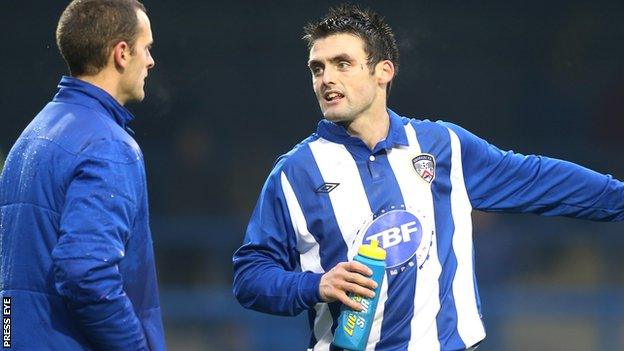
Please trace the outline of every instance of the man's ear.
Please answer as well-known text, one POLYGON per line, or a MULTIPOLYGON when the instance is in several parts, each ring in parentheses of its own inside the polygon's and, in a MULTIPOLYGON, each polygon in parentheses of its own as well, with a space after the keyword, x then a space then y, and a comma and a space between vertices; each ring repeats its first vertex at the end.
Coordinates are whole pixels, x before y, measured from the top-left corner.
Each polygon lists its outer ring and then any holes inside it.
POLYGON ((112 54, 115 66, 115 68, 120 69, 125 69, 128 63, 130 56, 130 48, 126 41, 121 41, 116 44, 113 48, 112 54))
POLYGON ((395 69, 393 63, 389 60, 384 60, 377 63, 375 71, 376 71, 376 75, 378 79, 378 83, 381 85, 386 85, 391 82, 393 78, 395 73, 395 69))

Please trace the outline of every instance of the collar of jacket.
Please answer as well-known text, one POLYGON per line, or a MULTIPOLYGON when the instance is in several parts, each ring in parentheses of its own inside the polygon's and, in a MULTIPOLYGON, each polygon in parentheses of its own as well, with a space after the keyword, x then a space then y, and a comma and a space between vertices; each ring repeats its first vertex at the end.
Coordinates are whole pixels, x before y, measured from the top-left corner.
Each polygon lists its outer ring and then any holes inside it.
MULTIPOLYGON (((354 146, 357 145, 366 147, 368 149, 366 145, 360 138, 349 135, 346 129, 342 126, 333 122, 324 119, 319 122, 317 130, 317 134, 323 138, 330 141, 342 144, 354 146)), ((385 139, 378 142, 372 151, 375 152, 382 149, 390 149, 397 145, 409 146, 409 145, 404 127, 403 119, 393 111, 388 108, 388 112, 390 123, 388 134, 385 139)))
POLYGON ((114 119, 115 122, 125 129, 132 133, 127 126, 134 118, 132 114, 108 93, 102 89, 94 85, 73 77, 63 76, 58 85, 59 90, 52 101, 59 102, 72 103, 88 107, 100 111, 114 119))

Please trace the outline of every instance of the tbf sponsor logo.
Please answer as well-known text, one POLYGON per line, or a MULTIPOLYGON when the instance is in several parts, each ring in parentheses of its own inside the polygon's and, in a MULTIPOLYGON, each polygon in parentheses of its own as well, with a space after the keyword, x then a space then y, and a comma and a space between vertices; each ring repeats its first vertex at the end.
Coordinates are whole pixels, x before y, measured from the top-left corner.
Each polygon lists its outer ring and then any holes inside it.
MULTIPOLYGON (((412 241, 412 234, 420 232, 420 226, 417 220, 402 224, 398 227, 393 227, 383 231, 379 233, 370 235, 367 239, 369 242, 373 240, 378 240, 381 244, 384 249, 388 249, 394 246, 398 245, 403 242, 408 242, 412 241)), ((419 236, 416 240, 420 240, 419 236)))
POLYGON ((428 250, 429 239, 423 246, 423 229, 420 220, 411 212, 404 210, 394 210, 385 213, 375 219, 365 228, 362 243, 367 244, 376 239, 387 252, 386 264, 389 269, 398 267, 413 266, 414 263, 412 259, 415 255, 419 258, 422 254, 417 255, 426 247, 428 250))

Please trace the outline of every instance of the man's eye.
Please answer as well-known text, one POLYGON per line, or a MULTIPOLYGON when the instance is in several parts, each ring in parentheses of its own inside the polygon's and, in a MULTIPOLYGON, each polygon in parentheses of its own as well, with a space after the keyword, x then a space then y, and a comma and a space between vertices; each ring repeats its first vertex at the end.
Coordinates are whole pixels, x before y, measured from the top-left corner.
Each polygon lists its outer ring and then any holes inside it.
POLYGON ((340 70, 344 70, 348 68, 351 65, 348 62, 344 61, 340 62, 339 61, 338 65, 337 65, 340 70))
POLYGON ((315 76, 317 76, 323 73, 323 68, 321 67, 311 67, 310 69, 312 74, 315 76))

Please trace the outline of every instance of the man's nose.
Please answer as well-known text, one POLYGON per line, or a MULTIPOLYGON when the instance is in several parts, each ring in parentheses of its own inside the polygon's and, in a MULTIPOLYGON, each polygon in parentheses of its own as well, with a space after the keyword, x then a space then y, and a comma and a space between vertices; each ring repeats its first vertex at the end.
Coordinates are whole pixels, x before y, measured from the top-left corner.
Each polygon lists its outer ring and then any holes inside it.
POLYGON ((150 69, 154 67, 155 65, 155 61, 153 57, 150 52, 148 60, 148 66, 147 64, 148 69, 150 69))
POLYGON ((330 67, 326 67, 323 71, 322 80, 323 84, 328 85, 330 85, 335 84, 336 74, 337 73, 334 69, 330 67))

